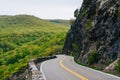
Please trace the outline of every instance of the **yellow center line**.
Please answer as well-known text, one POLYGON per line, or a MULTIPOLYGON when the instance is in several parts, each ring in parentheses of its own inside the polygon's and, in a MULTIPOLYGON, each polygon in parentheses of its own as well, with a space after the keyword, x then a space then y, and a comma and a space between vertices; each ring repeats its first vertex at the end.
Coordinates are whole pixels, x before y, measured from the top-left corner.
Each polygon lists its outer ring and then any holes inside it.
POLYGON ((62 59, 61 59, 59 63, 61 67, 69 72, 75 76, 82 80, 89 80, 87 78, 83 76, 72 70, 65 66, 64 66, 62 62, 63 62, 64 58, 62 59))

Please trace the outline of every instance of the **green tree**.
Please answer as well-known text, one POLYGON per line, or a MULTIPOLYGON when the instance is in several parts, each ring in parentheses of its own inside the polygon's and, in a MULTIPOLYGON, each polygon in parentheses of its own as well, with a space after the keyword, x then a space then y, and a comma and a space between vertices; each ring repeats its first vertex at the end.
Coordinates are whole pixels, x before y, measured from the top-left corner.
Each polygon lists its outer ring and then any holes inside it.
POLYGON ((74 12, 74 17, 77 17, 79 13, 79 9, 76 9, 74 12))
POLYGON ((3 54, 3 49, 0 48, 0 54, 3 54))

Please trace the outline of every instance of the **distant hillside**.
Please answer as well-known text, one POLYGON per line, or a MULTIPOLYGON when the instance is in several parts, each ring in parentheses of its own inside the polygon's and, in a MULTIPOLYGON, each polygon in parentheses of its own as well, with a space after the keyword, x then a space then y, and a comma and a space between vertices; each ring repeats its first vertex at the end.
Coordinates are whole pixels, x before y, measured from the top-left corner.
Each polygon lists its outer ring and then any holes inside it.
MULTIPOLYGON (((4 32, 6 33, 7 32, 5 31, 10 32, 8 31, 15 32, 18 30, 19 31, 25 31, 25 28, 28 28, 26 29, 27 31, 31 30, 32 27, 32 30, 37 30, 35 31, 40 30, 45 31, 50 30, 53 32, 57 30, 51 30, 54 29, 54 26, 56 28, 60 27, 59 28, 61 28, 61 26, 62 26, 63 29, 63 26, 65 25, 59 25, 51 22, 48 22, 50 21, 40 19, 34 16, 28 15, 17 15, 15 16, 0 16, 0 29, 1 33, 4 32), (51 29, 47 28, 50 27, 51 27, 51 29), (21 28, 24 28, 24 30, 23 29, 21 30, 21 28), (45 29, 42 29, 43 28, 45 29)), ((62 29, 59 30, 60 31, 62 29)))
POLYGON ((21 26, 29 26, 36 25, 40 24, 40 19, 34 16, 24 15, 18 15, 14 16, 0 16, 0 27, 14 26, 18 25, 21 26))
POLYGON ((62 48, 68 27, 66 26, 61 25, 57 24, 44 20, 38 18, 33 16, 25 15, 17 15, 15 16, 0 16, 0 80, 8 80, 7 78, 11 75, 16 72, 19 72, 27 66, 29 60, 39 57, 53 55, 51 54, 56 54, 57 52, 61 52, 62 48))
POLYGON ((57 19, 53 20, 47 20, 54 23, 61 24, 66 26, 70 26, 70 24, 69 20, 66 20, 57 19))

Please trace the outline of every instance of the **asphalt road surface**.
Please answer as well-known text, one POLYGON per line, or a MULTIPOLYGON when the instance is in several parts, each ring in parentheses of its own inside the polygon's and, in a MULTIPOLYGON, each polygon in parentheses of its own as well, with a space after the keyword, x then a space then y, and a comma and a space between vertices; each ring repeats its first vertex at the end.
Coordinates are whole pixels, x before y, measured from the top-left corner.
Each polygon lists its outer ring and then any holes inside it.
POLYGON ((120 77, 114 76, 115 75, 106 74, 106 73, 91 69, 92 68, 89 68, 79 65, 74 62, 73 57, 69 56, 62 55, 58 55, 57 58, 49 60, 46 61, 41 64, 41 70, 44 76, 45 80, 120 80, 120 77))

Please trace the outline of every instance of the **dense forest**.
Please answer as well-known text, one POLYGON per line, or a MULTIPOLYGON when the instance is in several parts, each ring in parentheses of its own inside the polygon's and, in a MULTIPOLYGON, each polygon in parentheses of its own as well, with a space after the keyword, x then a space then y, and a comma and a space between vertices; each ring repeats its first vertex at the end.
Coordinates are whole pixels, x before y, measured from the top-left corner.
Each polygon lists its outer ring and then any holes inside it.
POLYGON ((40 19, 36 17, 27 15, 19 15, 15 16, 0 16, 0 79, 5 80, 12 74, 15 72, 19 72, 22 68, 25 68, 28 64, 28 62, 29 60, 44 56, 52 55, 57 53, 60 52, 61 52, 63 44, 64 44, 64 40, 66 35, 67 29, 68 31, 68 26, 65 25, 61 23, 62 24, 57 24, 52 22, 52 23, 48 21, 40 19))

